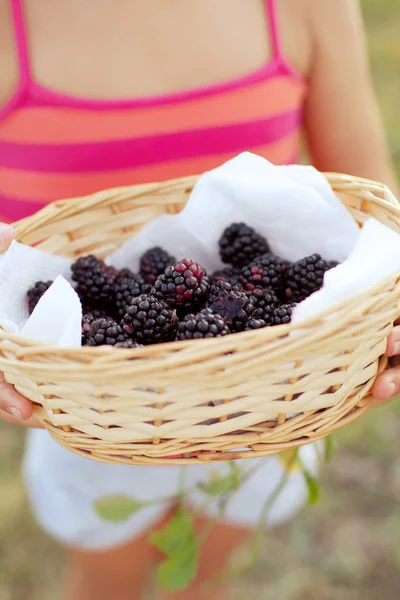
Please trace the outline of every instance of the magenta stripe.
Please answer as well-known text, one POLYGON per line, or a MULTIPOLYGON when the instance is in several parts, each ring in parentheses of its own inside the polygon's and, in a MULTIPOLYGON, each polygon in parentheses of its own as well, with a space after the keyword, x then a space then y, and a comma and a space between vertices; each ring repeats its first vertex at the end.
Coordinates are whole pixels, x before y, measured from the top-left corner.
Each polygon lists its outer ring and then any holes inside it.
POLYGON ((31 215, 35 213, 49 203, 48 201, 28 201, 5 196, 0 193, 0 217, 5 217, 7 221, 12 222, 31 215))
POLYGON ((102 143, 57 145, 17 144, 10 142, 0 142, 0 166, 30 171, 51 172, 91 172, 138 167, 151 164, 221 153, 237 152, 275 142, 285 137, 300 126, 301 110, 296 110, 276 117, 264 120, 225 127, 220 127, 162 135, 148 136, 131 140, 122 140, 102 143))

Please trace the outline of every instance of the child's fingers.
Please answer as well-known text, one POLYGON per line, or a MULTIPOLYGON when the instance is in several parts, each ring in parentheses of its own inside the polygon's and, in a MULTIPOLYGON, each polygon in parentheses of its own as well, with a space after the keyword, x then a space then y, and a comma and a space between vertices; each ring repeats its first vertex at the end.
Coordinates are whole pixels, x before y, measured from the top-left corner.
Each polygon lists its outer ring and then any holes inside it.
POLYGON ((400 326, 396 326, 393 331, 391 335, 388 338, 387 343, 387 347, 386 352, 387 356, 395 356, 400 355, 400 326))
POLYGON ((395 366, 390 368, 381 374, 377 379, 372 389, 372 393, 378 402, 378 403, 382 403, 389 400, 395 396, 400 393, 400 366, 395 366))
POLYGON ((5 224, 1 223, 0 224, 0 252, 3 252, 7 250, 11 243, 14 238, 15 234, 13 228, 5 224))
POLYGON ((28 428, 42 428, 43 426, 38 421, 33 418, 28 419, 23 421, 0 409, 0 420, 10 423, 14 425, 21 425, 28 428))
POLYGON ((33 413, 33 407, 31 402, 16 392, 13 386, 6 383, 3 374, 0 372, 0 410, 11 416, 17 421, 24 422, 30 419, 33 413))

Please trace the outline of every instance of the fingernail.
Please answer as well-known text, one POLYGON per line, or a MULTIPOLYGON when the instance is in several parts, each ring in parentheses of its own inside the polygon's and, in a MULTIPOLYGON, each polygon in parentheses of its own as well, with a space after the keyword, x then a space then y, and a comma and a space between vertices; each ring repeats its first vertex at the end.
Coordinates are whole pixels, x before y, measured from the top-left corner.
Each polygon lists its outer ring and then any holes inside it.
POLYGON ((10 414, 11 414, 16 418, 20 420, 22 420, 22 418, 21 413, 19 409, 15 407, 10 407, 9 410, 10 414))
POLYGON ((396 382, 390 382, 388 388, 390 393, 390 397, 394 395, 395 395, 398 390, 398 384, 394 383, 396 382))
POLYGON ((395 356, 400 355, 400 342, 395 342, 393 345, 393 349, 392 354, 395 356))

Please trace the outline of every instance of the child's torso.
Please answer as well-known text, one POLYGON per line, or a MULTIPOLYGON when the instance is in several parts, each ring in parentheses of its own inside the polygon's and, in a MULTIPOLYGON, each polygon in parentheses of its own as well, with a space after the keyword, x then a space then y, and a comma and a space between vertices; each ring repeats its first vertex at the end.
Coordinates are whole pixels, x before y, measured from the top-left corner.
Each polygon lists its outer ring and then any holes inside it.
MULTIPOLYGON (((278 163, 294 162, 299 152, 299 137, 306 87, 303 79, 284 58, 275 0, 237 0, 205 1, 200 12, 187 0, 173 0, 163 12, 161 0, 149 0, 144 10, 143 3, 122 4, 128 11, 117 28, 101 10, 81 17, 74 26, 73 18, 79 13, 76 0, 62 6, 64 13, 43 12, 36 10, 39 0, 33 0, 26 12, 19 0, 11 0, 19 51, 20 81, 16 92, 0 113, 0 220, 13 220, 33 212, 53 199, 86 194, 101 188, 192 174, 212 168, 244 149, 255 151, 278 163), (34 34, 40 28, 40 38, 34 34)), ((296 66, 303 71, 306 54, 300 52, 296 66)))

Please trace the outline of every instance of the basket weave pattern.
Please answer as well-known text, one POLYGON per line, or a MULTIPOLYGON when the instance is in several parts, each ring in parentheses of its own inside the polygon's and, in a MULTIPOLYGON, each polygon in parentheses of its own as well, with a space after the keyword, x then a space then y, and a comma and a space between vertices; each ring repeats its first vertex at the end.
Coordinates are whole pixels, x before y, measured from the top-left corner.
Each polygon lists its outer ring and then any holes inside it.
MULTIPOLYGON (((276 327, 209 340, 170 343, 129 350, 104 347, 97 348, 67 349, 27 340, 0 330, 0 368, 19 391, 35 402, 37 416, 60 444, 73 451, 100 461, 133 464, 185 464, 269 455, 319 439, 361 415, 369 405, 369 393, 378 371, 386 366, 383 356, 387 337, 399 312, 400 286, 398 278, 392 278, 372 290, 302 324, 276 327)), ((57 202, 16 225, 18 240, 50 252, 73 257, 89 253, 105 257, 151 220, 165 213, 176 213, 183 208, 196 179, 192 177, 159 184, 149 184, 105 191, 85 198, 57 202)), ((400 208, 392 193, 382 185, 352 177, 332 174, 326 176, 333 189, 360 224, 371 215, 400 233, 400 208)))

